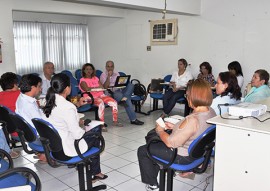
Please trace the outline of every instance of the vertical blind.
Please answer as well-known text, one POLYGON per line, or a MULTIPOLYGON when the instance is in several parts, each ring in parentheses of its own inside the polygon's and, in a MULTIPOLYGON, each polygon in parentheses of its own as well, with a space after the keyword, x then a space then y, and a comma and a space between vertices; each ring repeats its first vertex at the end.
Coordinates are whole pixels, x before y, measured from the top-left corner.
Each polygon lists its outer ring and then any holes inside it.
POLYGON ((71 24, 49 23, 31 22, 19 21, 15 21, 13 26, 15 47, 16 64, 17 74, 23 74, 42 71, 43 65, 44 62, 49 61, 53 62, 57 71, 66 69, 71 70, 81 68, 82 65, 90 60, 90 55, 88 43, 88 29, 87 25, 81 24, 71 24))

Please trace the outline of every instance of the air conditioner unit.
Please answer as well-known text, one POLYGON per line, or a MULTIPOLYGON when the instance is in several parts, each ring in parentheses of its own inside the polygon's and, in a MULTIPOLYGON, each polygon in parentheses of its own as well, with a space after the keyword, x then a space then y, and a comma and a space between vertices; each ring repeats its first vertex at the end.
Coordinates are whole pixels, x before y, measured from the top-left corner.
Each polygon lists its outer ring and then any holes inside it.
POLYGON ((153 45, 175 45, 177 44, 178 28, 178 20, 176 19, 164 19, 162 20, 158 20, 150 21, 151 40, 150 44, 153 45))

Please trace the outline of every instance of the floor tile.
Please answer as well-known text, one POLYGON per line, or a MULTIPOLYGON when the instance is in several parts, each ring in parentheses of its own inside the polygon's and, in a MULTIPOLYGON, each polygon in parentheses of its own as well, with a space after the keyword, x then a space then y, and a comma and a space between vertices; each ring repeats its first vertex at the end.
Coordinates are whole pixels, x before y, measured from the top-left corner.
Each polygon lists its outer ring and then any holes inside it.
POLYGON ((145 184, 144 184, 141 182, 134 179, 131 179, 115 187, 116 190, 119 191, 141 191, 145 190, 145 184))
POLYGON ((133 178, 139 175, 140 175, 140 170, 138 165, 133 163, 129 164, 125 166, 118 169, 117 170, 117 171, 122 173, 128 176, 133 178))
POLYGON ((102 182, 109 186, 113 188, 120 184, 125 182, 131 179, 131 178, 121 173, 116 171, 113 171, 107 174, 108 176, 108 178, 104 180, 99 181, 102 182))
POLYGON ((106 161, 102 162, 102 164, 107 166, 113 169, 117 169, 127 165, 131 163, 130 161, 125 160, 118 157, 113 157, 115 158, 112 158, 106 161))

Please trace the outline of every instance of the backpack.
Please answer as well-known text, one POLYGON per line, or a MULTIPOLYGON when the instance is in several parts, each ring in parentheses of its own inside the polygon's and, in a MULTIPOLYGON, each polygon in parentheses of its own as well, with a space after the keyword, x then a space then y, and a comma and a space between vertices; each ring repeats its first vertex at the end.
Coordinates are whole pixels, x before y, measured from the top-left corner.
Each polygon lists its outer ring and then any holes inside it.
POLYGON ((133 94, 139 96, 144 96, 143 99, 142 105, 146 99, 148 94, 144 85, 140 83, 140 81, 136 79, 132 79, 134 80, 131 80, 131 82, 134 86, 134 89, 133 94))

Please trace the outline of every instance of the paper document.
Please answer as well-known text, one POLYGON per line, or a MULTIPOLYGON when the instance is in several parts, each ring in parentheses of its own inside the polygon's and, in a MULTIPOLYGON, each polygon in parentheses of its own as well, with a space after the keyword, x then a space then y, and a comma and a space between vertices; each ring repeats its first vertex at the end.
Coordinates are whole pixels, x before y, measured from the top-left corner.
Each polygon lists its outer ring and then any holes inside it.
POLYGON ((164 119, 165 122, 169 122, 170 123, 175 124, 184 119, 184 117, 179 115, 175 115, 165 118, 164 119))
POLYGON ((85 130, 86 132, 96 127, 96 126, 103 125, 104 125, 104 122, 95 120, 92 120, 86 127, 85 125, 85 130))
POLYGON ((100 88, 94 88, 90 90, 90 92, 103 91, 107 90, 106 89, 100 88))

